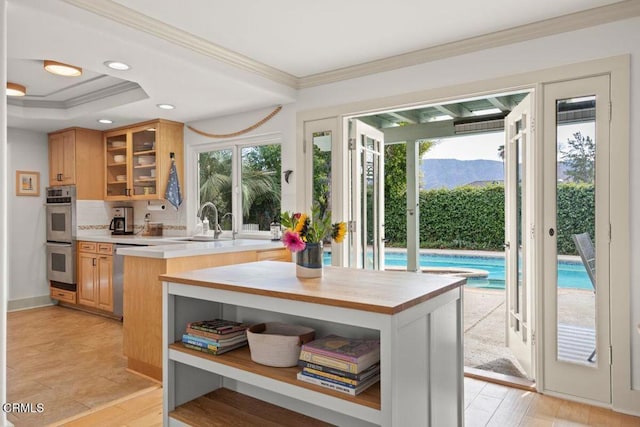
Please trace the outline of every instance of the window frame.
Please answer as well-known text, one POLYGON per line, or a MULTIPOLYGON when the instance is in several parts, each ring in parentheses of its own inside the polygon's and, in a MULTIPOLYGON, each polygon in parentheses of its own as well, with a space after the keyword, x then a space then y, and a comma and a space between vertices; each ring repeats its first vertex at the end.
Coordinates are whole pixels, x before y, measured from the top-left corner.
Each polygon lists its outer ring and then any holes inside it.
MULTIPOLYGON (((270 230, 258 231, 243 231, 242 198, 240 183, 242 178, 242 148, 253 147, 268 145, 280 145, 282 154, 283 142, 281 136, 279 135, 265 135, 258 137, 252 137, 238 138, 220 141, 208 141, 191 147, 192 169, 188 181, 188 186, 195 189, 193 198, 194 202, 193 207, 193 219, 187 223, 192 227, 191 230, 195 228, 197 212, 202 203, 200 200, 200 181, 199 158, 200 154, 212 151, 227 150, 231 150, 232 154, 232 195, 231 200, 234 223, 237 233, 237 237, 252 238, 250 237, 261 238, 270 237, 270 230)), ((224 230, 222 236, 225 237, 231 237, 228 230, 224 230)), ((190 230, 188 234, 193 234, 190 230)), ((280 173, 282 173, 282 162, 281 169, 280 173)))

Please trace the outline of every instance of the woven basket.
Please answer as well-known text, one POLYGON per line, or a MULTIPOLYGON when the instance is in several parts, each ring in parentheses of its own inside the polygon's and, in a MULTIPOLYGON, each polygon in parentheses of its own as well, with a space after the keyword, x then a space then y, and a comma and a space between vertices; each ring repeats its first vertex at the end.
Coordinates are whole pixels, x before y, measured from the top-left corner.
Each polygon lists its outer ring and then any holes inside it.
POLYGON ((252 325, 247 331, 247 336, 252 360, 257 363, 274 367, 289 367, 297 365, 302 345, 313 340, 315 336, 315 331, 307 327, 275 322, 252 325))

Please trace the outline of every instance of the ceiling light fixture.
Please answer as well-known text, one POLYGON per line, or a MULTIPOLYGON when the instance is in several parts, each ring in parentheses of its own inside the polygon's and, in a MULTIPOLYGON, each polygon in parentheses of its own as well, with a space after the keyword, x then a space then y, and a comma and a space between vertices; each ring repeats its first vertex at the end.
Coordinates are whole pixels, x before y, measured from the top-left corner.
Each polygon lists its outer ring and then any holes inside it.
POLYGON ((102 124, 112 124, 114 120, 106 119, 102 118, 104 119, 99 119, 96 121, 102 124))
POLYGON ((128 64, 118 61, 113 61, 109 60, 111 61, 106 61, 105 60, 104 65, 112 69, 119 71, 125 71, 130 69, 131 68, 128 64))
POLYGON ((82 75, 82 68, 50 60, 44 60, 44 66, 45 70, 53 74, 70 77, 74 77, 82 75))
POLYGON ((171 110, 175 108, 175 106, 170 104, 157 104, 157 107, 161 109, 167 110, 171 110))
POLYGON ((7 81, 6 88, 6 95, 8 96, 12 96, 17 97, 26 95, 26 87, 22 85, 14 83, 8 82, 7 81))

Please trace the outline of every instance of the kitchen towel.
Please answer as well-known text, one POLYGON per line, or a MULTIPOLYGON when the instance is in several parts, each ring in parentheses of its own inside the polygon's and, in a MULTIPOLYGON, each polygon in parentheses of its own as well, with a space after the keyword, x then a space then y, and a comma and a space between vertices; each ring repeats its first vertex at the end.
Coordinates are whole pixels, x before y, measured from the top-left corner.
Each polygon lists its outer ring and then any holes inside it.
POLYGON ((173 205, 176 209, 181 205, 182 201, 176 166, 175 164, 175 160, 172 160, 169 175, 167 186, 165 194, 165 199, 173 205))

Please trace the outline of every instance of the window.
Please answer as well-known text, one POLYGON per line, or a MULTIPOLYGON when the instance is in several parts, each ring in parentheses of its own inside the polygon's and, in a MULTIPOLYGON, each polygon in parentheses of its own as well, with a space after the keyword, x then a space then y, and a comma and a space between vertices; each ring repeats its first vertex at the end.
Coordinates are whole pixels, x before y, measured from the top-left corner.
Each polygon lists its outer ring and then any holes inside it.
MULTIPOLYGON (((211 202, 217 207, 219 222, 223 230, 232 230, 232 218, 241 218, 241 222, 236 220, 235 230, 241 232, 250 232, 269 231, 271 222, 280 218, 281 202, 281 147, 280 143, 260 144, 227 144, 216 150, 200 152, 198 157, 199 171, 199 206, 206 202, 211 202)), ((214 210, 206 210, 205 213, 212 225, 214 220, 214 210)))

